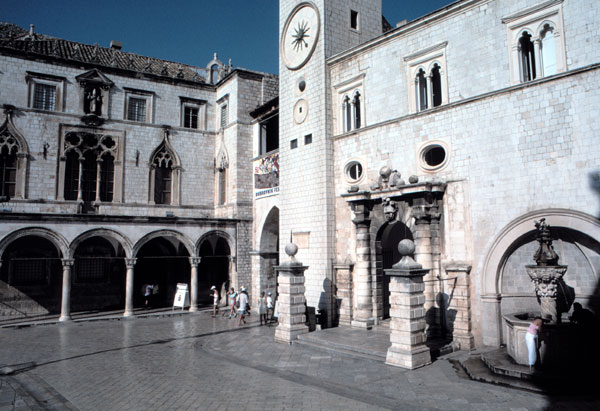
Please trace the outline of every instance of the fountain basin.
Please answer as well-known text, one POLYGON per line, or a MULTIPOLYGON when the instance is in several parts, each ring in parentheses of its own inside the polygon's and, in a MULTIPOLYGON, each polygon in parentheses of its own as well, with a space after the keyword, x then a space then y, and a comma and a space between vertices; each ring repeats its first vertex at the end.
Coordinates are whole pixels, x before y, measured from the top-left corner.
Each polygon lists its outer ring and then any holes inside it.
MULTIPOLYGON (((580 331, 575 324, 567 323, 549 324, 544 324, 541 331, 538 336, 539 343, 538 360, 538 364, 547 369, 566 369, 579 359, 577 353, 581 350, 580 331)), ((505 329, 507 353, 517 364, 524 365, 528 365, 528 353, 525 341, 525 335, 529 325, 541 313, 516 313, 504 316, 505 329)))

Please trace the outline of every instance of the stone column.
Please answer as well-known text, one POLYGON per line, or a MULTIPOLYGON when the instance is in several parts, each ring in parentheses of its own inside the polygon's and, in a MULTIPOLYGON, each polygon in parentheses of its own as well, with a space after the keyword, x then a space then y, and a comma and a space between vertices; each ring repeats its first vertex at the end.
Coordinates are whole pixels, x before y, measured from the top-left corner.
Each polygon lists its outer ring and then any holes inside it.
POLYGON ((448 307, 445 307, 446 312, 451 312, 454 319, 452 324, 447 325, 451 327, 452 335, 452 341, 458 343, 461 350, 470 350, 474 348, 474 337, 472 333, 471 322, 470 287, 470 275, 471 266, 467 264, 455 263, 450 263, 445 266, 447 285, 454 288, 447 291, 453 297, 449 299, 448 307))
POLYGON ((346 325, 351 325, 353 310, 352 312, 353 304, 352 302, 353 296, 352 286, 353 288, 352 278, 353 264, 334 264, 334 267, 336 279, 336 303, 339 311, 338 320, 339 324, 346 325))
POLYGON ((399 242, 398 249, 402 259, 390 269, 385 269, 385 274, 391 277, 390 286, 390 300, 391 306, 390 311, 391 321, 390 325, 391 333, 390 337, 391 345, 388 350, 386 358, 386 364, 409 369, 414 369, 431 363, 431 357, 429 349, 425 344, 425 310, 423 305, 425 301, 423 276, 429 271, 409 257, 414 253, 415 247, 411 240, 406 239, 399 242))
POLYGON ((71 279, 72 267, 74 263, 74 259, 62 259, 63 270, 62 289, 61 314, 58 321, 67 321, 71 320, 70 311, 70 305, 71 279))
POLYGON ((433 267, 432 248, 431 229, 430 230, 431 217, 428 207, 425 203, 425 199, 416 199, 416 203, 413 207, 412 214, 415 219, 414 233, 415 259, 427 272, 424 279, 425 289, 425 303, 424 307, 426 311, 428 327, 427 331, 428 335, 439 335, 439 317, 435 305, 436 301, 435 278, 431 270, 433 267))
POLYGON ((124 317, 130 317, 134 315, 133 297, 134 289, 134 267, 136 263, 137 259, 135 258, 125 258, 126 270, 126 293, 125 308, 124 317))
POLYGON ((353 318, 351 325, 355 327, 368 328, 374 324, 374 320, 372 310, 371 266, 370 237, 370 224, 371 222, 369 218, 371 205, 366 201, 362 201, 352 203, 352 210, 354 214, 353 222, 356 227, 356 262, 354 268, 352 281, 354 288, 354 293, 353 318))
MULTIPOLYGON (((201 257, 190 257, 189 260, 191 269, 190 286, 190 306, 189 311, 194 312, 198 311, 198 266, 201 261, 201 257)), ((222 298, 226 298, 226 296, 221 296, 222 298)))
POLYGON ((291 243, 285 247, 286 254, 290 256, 291 260, 274 268, 278 274, 278 310, 279 314, 278 321, 278 325, 275 331, 275 342, 291 343, 301 334, 308 333, 308 326, 306 325, 305 304, 305 299, 304 272, 308 267, 303 265, 294 258, 299 248, 295 244, 291 243))

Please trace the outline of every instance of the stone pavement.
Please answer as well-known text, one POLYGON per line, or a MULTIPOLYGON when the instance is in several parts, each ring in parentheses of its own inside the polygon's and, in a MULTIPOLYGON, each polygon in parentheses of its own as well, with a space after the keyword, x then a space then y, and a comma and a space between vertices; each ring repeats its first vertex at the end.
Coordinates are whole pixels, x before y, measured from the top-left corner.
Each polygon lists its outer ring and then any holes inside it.
POLYGON ((0 329, 0 367, 22 365, 23 370, 12 375, 0 377, 0 410, 237 410, 478 410, 598 410, 600 406, 598 399, 569 397, 557 398, 476 382, 460 377, 446 356, 426 367, 411 371, 388 366, 374 360, 297 344, 278 344, 273 341, 274 327, 262 327, 252 322, 239 329, 233 321, 223 317, 212 318, 207 312, 173 317, 68 323, 13 329, 0 329))

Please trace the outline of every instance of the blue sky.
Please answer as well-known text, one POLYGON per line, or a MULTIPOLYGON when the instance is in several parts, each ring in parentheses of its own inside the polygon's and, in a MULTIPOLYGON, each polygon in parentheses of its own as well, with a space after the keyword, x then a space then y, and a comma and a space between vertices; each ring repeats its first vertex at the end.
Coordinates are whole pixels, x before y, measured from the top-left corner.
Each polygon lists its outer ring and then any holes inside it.
MULTIPOLYGON (((278 68, 278 0, 272 0, 115 0, 89 1, 73 0, 1 0, 0 21, 11 22, 26 28, 33 23, 37 32, 69 40, 108 47, 112 39, 123 42, 123 51, 204 67, 212 58, 214 52, 218 53, 220 59, 226 63, 230 57, 234 67, 242 67, 255 70, 276 73, 278 68)), ((393 26, 403 19, 412 20, 454 2, 456 0, 383 0, 383 14, 393 26)))

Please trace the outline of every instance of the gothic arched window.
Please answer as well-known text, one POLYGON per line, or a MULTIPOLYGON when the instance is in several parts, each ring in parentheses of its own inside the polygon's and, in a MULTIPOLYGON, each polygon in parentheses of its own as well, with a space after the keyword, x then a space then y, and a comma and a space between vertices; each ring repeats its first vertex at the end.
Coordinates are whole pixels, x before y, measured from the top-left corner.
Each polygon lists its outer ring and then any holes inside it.
POLYGON ((0 196, 7 196, 11 198, 15 196, 17 173, 17 146, 12 146, 4 145, 0 147, 0 196))
POLYGON ((165 128, 162 142, 154 151, 150 160, 150 172, 149 181, 150 185, 149 194, 149 201, 151 204, 180 205, 180 191, 181 165, 179 158, 169 141, 169 129, 165 128))
POLYGON ((13 109, 12 106, 5 105, 6 120, 0 127, 0 196, 5 196, 23 199, 25 198, 25 182, 27 173, 28 153, 29 152, 26 140, 14 126, 12 122, 13 109))
POLYGON ((354 128, 357 129, 361 127, 361 96, 360 94, 357 90, 354 95, 353 102, 352 101, 353 106, 354 124, 354 128))
POLYGON ((164 148, 162 151, 158 152, 154 159, 153 165, 155 173, 154 174, 154 204, 171 204, 172 182, 172 170, 173 162, 169 153, 164 148))
POLYGON ((349 132, 352 128, 352 115, 351 104, 349 96, 345 95, 342 105, 343 115, 344 128, 344 132, 349 132))
POLYGON ((431 77, 432 99, 433 107, 441 106, 442 102, 442 88, 440 70, 441 70, 440 66, 436 62, 431 70, 431 77))
POLYGON ((417 106, 419 111, 427 109, 428 105, 427 94, 428 94, 427 87, 427 82, 425 72, 421 67, 418 72, 415 81, 417 85, 416 90, 417 88, 417 106))
POLYGON ((525 31, 519 39, 519 46, 521 74, 521 81, 530 81, 535 79, 536 77, 535 61, 534 44, 532 40, 532 35, 525 31))
POLYGON ((555 38, 554 29, 550 24, 545 24, 540 36, 541 37, 542 71, 542 76, 549 76, 553 75, 557 73, 557 62, 555 38))
POLYGON ((114 138, 110 136, 88 133, 68 132, 65 137, 65 154, 63 194, 65 200, 82 201, 84 212, 93 210, 93 205, 102 202, 113 202, 114 177, 115 173, 114 158, 116 154, 117 144, 114 138))

